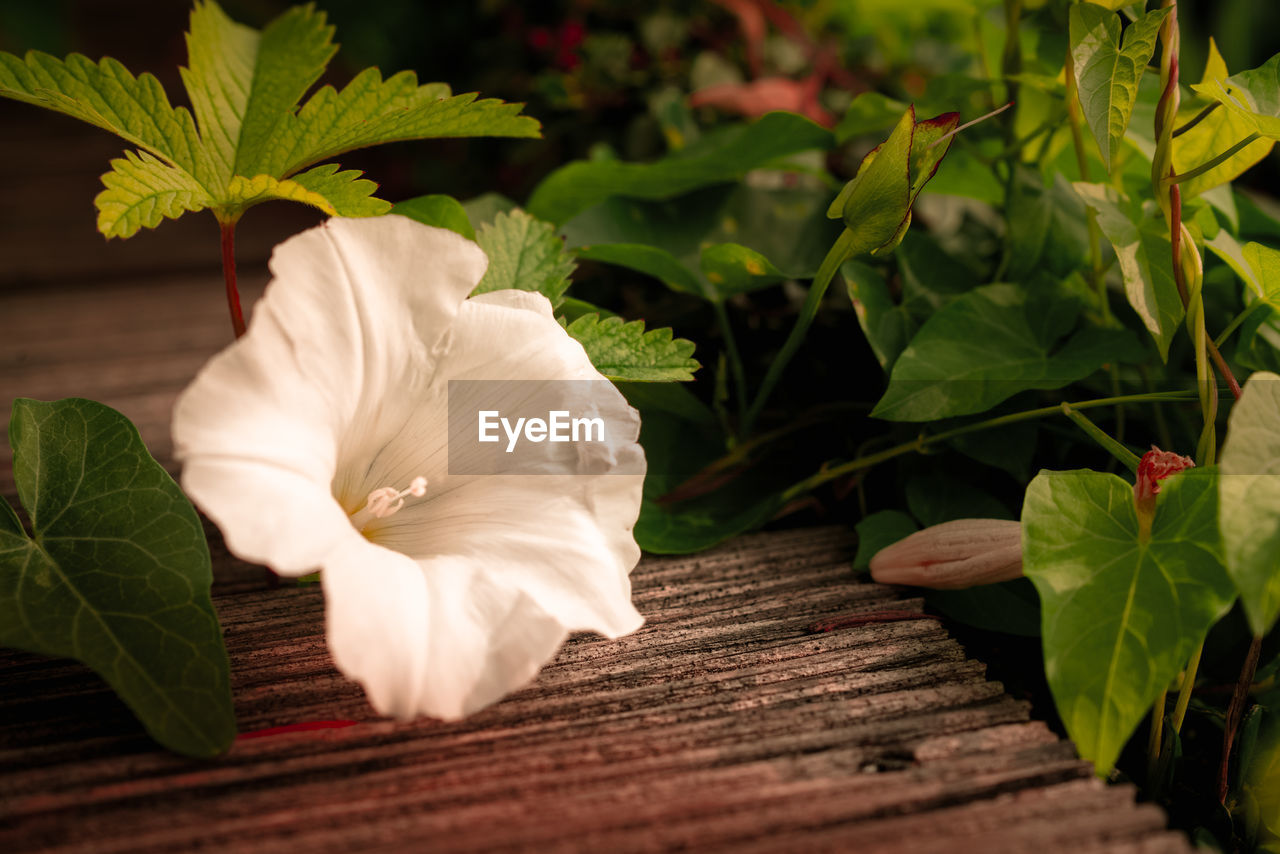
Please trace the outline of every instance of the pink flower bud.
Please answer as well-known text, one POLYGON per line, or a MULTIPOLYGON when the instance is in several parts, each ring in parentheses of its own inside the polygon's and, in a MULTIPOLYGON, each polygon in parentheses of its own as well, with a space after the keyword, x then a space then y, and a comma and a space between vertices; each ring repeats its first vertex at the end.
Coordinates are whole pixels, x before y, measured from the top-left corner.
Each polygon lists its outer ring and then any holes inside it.
POLYGON ((1160 490, 1159 482, 1165 478, 1195 465, 1191 458, 1171 452, 1166 452, 1153 445, 1151 450, 1144 454, 1139 463, 1134 490, 1134 498, 1139 524, 1140 538, 1145 540, 1149 537, 1156 506, 1156 496, 1160 490))
POLYGON ((1014 579, 1022 575, 1021 527, 1019 522, 993 519, 960 519, 936 525, 915 533, 878 552, 869 562, 873 578, 880 583, 912 585, 941 589, 956 589, 1014 579))

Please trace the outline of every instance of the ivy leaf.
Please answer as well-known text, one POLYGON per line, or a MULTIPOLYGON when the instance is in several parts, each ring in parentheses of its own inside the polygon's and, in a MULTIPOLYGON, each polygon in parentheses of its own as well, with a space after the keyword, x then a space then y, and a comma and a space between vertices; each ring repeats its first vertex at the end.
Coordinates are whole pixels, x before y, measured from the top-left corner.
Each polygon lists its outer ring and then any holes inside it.
POLYGON ((550 223, 542 222, 519 209, 506 213, 499 213, 492 223, 481 227, 475 239, 488 257, 489 264, 485 275, 472 295, 496 290, 517 289, 538 292, 547 297, 555 308, 560 305, 576 263, 571 255, 565 251, 563 241, 550 223))
POLYGON ((20 399, 15 402, 10 427, 16 489, 31 522, 32 536, 27 534, 12 507, 0 499, 0 644, 51 656, 77 658, 100 674, 129 706, 153 738, 170 749, 192 756, 211 756, 227 750, 235 733, 227 656, 209 593, 212 577, 209 553, 198 516, 179 488, 147 452, 135 428, 122 415, 101 404, 77 398, 51 403, 20 399))
POLYGON ((668 201, 648 201, 615 197, 584 211, 563 227, 567 242, 579 258, 621 266, 655 277, 674 290, 719 302, 737 293, 770 286, 786 278, 807 278, 815 274, 839 230, 816 207, 827 201, 828 192, 813 188, 763 189, 738 185, 703 188, 668 201))
POLYGON ((1021 167, 1015 167, 1015 179, 1006 218, 1009 240, 1009 259, 1007 274, 1011 280, 1022 280, 1042 270, 1064 278, 1081 266, 1081 260, 1088 255, 1088 236, 1084 203, 1068 181, 1058 172, 1047 187, 1038 174, 1021 167))
POLYGON ((1273 140, 1280 139, 1280 54, 1276 54, 1260 67, 1225 77, 1218 77, 1192 86, 1193 90, 1206 97, 1219 101, 1230 111, 1245 121, 1250 130, 1273 140))
POLYGON ((708 185, 736 181, 750 170, 764 166, 781 157, 812 149, 828 149, 834 141, 831 133, 798 114, 769 113, 753 124, 733 129, 723 134, 705 136, 697 143, 653 163, 626 163, 608 160, 576 161, 554 171, 536 187, 529 200, 528 210, 537 217, 558 224, 565 223, 575 215, 613 196, 647 199, 668 199, 708 185))
POLYGON ((1229 609, 1236 592, 1222 565, 1222 544, 1218 526, 1218 476, 1211 469, 1192 469, 1163 480, 1148 541, 1141 539, 1131 484, 1113 475, 1091 471, 1041 472, 1028 487, 1022 514, 1024 570, 1038 590, 1043 608, 1042 631, 1046 675, 1060 715, 1079 751, 1103 775, 1113 767, 1121 749, 1160 693, 1169 686, 1216 621, 1229 609))
MULTIPOLYGON (((1253 133, 1252 121, 1232 110, 1219 108, 1210 113, 1198 123, 1173 139, 1173 168, 1176 173, 1184 174, 1208 161, 1231 145, 1253 133)), ((1272 149, 1275 141, 1264 138, 1255 141, 1218 166, 1179 185, 1184 201, 1232 181, 1263 159, 1272 149)), ((1210 36, 1207 61, 1199 86, 1192 86, 1198 91, 1228 76, 1226 64, 1210 36)), ((1182 126, 1200 112, 1203 104, 1190 103, 1180 110, 1177 123, 1182 126)))
POLYGON ((1221 455, 1220 502, 1219 522, 1225 545, 1226 567, 1240 592, 1241 601, 1255 636, 1265 636, 1280 616, 1280 574, 1277 570, 1277 557, 1280 553, 1280 375, 1266 372, 1253 373, 1245 385, 1241 399, 1231 410, 1227 436, 1221 455))
POLYGON ((422 196, 399 202, 392 208, 391 212, 408 217, 424 224, 448 229, 470 240, 475 240, 476 236, 471 220, 462 204, 451 196, 440 194, 422 196))
POLYGON ((1140 360, 1142 352, 1128 332, 1085 326, 1070 334, 1081 312, 1081 303, 1071 296, 1038 288, 1027 289, 1009 284, 991 284, 974 289, 937 311, 928 319, 895 362, 887 389, 871 415, 895 421, 924 421, 985 411, 1013 394, 1030 389, 1055 389, 1086 377, 1111 360, 1140 360))
POLYGON ((625 322, 619 317, 601 317, 597 314, 586 314, 567 324, 566 331, 582 345, 595 368, 611 380, 649 382, 688 381, 700 366, 692 357, 694 343, 674 337, 669 327, 645 331, 643 320, 625 322))
POLYGON ((365 216, 385 213, 391 206, 373 197, 376 185, 332 164, 315 165, 352 149, 401 140, 469 136, 538 136, 538 122, 518 114, 522 105, 477 99, 475 94, 451 96, 447 84, 418 84, 412 72, 401 72, 384 81, 376 68, 362 72, 340 91, 326 85, 298 107, 337 50, 324 14, 309 5, 289 9, 260 32, 231 21, 213 0, 199 0, 193 9, 187 41, 189 64, 180 72, 195 115, 183 107, 174 108, 157 80, 147 73, 136 77, 110 57, 97 64, 76 53, 63 60, 32 50, 23 59, 0 51, 0 96, 56 110, 110 131, 143 150, 114 161, 97 201, 99 230, 109 237, 125 237, 186 212, 209 208, 223 224, 235 223, 247 208, 275 198, 316 206, 330 215, 365 216))
POLYGON ((1112 162, 1128 127, 1131 114, 1137 98, 1140 79, 1154 51, 1160 27, 1171 10, 1163 8, 1142 15, 1126 29, 1122 46, 1120 18, 1111 10, 1086 2, 1072 5, 1069 16, 1069 38, 1080 102, 1087 122, 1098 144, 1104 165, 1110 171, 1112 162))
POLYGON ((1088 206, 1096 212, 1099 227, 1114 249, 1125 285, 1125 291, 1129 302, 1155 340, 1162 359, 1167 359, 1168 349, 1184 317, 1184 310, 1173 273, 1171 246, 1163 220, 1157 220, 1131 208, 1113 188, 1098 184, 1077 183, 1073 185, 1088 206))

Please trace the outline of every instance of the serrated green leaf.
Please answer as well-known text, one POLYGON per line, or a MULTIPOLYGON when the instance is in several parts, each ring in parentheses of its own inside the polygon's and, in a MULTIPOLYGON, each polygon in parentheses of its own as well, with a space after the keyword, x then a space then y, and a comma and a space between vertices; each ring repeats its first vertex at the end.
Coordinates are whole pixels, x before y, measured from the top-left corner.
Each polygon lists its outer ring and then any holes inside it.
POLYGON ((199 136, 190 113, 184 108, 173 108, 157 79, 148 73, 135 77, 120 63, 107 57, 96 64, 82 55, 72 54, 64 61, 37 51, 27 52, 25 59, 0 51, 0 95, 60 112, 110 131, 185 172, 214 196, 218 188, 216 168, 199 136))
MULTIPOLYGON (((1208 98, 1218 100, 1229 110, 1242 119, 1252 131, 1271 139, 1280 139, 1280 54, 1276 54, 1260 67, 1235 74, 1225 78, 1219 77, 1192 86, 1193 90, 1208 98)), ((1223 141, 1228 145, 1236 140, 1223 141)))
POLYGON ((547 297, 555 308, 559 306, 576 264, 572 256, 565 251, 563 242, 551 224, 539 220, 522 211, 498 214, 492 224, 484 226, 479 230, 476 240, 489 259, 487 272, 472 294, 507 289, 517 289, 538 292, 547 297))
POLYGON ((78 658, 102 676, 131 708, 154 739, 172 750, 195 756, 210 756, 227 750, 235 733, 227 656, 209 593, 212 577, 209 553, 198 516, 179 488, 147 452, 132 424, 117 412, 92 401, 73 399, 50 403, 21 399, 15 402, 10 427, 16 489, 30 519, 33 536, 28 538, 6 501, 0 514, 0 644, 51 656, 78 658))
POLYGON ((0 51, 0 96, 54 109, 117 134, 146 152, 117 162, 100 200, 100 228, 106 235, 126 237, 167 217, 207 207, 224 223, 234 223, 247 207, 273 198, 300 201, 335 215, 368 216, 387 212, 389 205, 372 197, 377 185, 331 163, 302 171, 340 153, 380 143, 414 139, 469 136, 538 136, 538 122, 518 114, 522 105, 480 99, 474 94, 452 96, 446 83, 419 84, 410 71, 383 80, 378 69, 366 69, 340 91, 323 86, 299 110, 298 103, 319 78, 336 50, 324 15, 310 6, 292 7, 259 32, 231 21, 213 0, 197 0, 187 38, 189 65, 180 72, 200 126, 186 108, 174 108, 155 78, 145 73, 136 78, 110 57, 96 64, 76 53, 63 60, 33 51, 23 59, 0 51))
POLYGON ((389 212, 392 207, 390 203, 373 196, 379 186, 373 181, 361 177, 363 173, 358 170, 340 170, 337 164, 330 163, 321 165, 295 175, 290 180, 303 189, 322 198, 337 216, 350 217, 378 216, 389 212))
POLYGON ((692 357, 695 345, 687 340, 674 338, 669 327, 646 331, 642 320, 626 322, 617 317, 600 318, 597 314, 583 315, 566 326, 568 333, 582 345, 595 368, 610 380, 650 382, 689 381, 699 365, 692 357))
POLYGON ((1069 17, 1070 42, 1080 103, 1087 123, 1097 141, 1104 165, 1109 170, 1126 132, 1137 96, 1140 79, 1154 51, 1160 27, 1171 9, 1161 8, 1142 15, 1126 29, 1121 45, 1121 19, 1109 9, 1088 2, 1071 5, 1069 17))
POLYGON ((304 93, 317 81, 337 49, 332 43, 333 28, 325 24, 325 15, 310 6, 292 7, 268 24, 261 33, 232 21, 214 2, 196 2, 190 17, 190 29, 186 37, 190 66, 182 70, 182 78, 211 156, 219 163, 219 181, 226 185, 234 175, 253 176, 263 171, 250 161, 251 152, 269 143, 282 116, 292 112, 304 93))
POLYGON ((212 202, 207 192, 189 173, 162 162, 145 150, 140 152, 126 151, 124 158, 111 161, 112 171, 101 177, 105 189, 94 199, 98 213, 98 230, 108 238, 128 238, 143 227, 154 228, 165 217, 176 219, 185 212, 203 210, 212 202))
POLYGON ((1211 627, 1231 605, 1236 592, 1222 565, 1222 545, 1218 527, 1218 488, 1216 471, 1192 469, 1163 480, 1148 541, 1141 539, 1131 484, 1113 475, 1090 471, 1041 472, 1028 487, 1022 515, 1024 572, 1038 588, 1043 610, 1043 642, 1046 673, 1059 713, 1081 756, 1093 762, 1098 774, 1107 774, 1139 722, 1186 664, 1211 627))
POLYGON ((1139 360, 1142 352, 1127 332, 1086 326, 1070 334, 1082 309, 1078 300, 1043 288, 1025 289, 1008 283, 981 286, 945 306, 928 319, 894 364, 888 388, 871 415, 896 421, 924 421, 985 411, 1013 394, 1030 389, 1055 389, 1086 377, 1111 360, 1139 360))
POLYGON ((499 213, 508 212, 518 207, 515 201, 499 193, 493 192, 488 192, 462 202, 462 206, 470 222, 475 229, 492 222, 499 213))
POLYGON ((1240 592, 1241 601, 1255 636, 1265 636, 1280 616, 1280 439, 1280 375, 1258 371, 1246 382, 1241 399, 1232 408, 1220 462, 1220 524, 1225 545, 1226 567, 1240 592))
POLYGON ((408 217, 424 224, 448 229, 470 240, 475 240, 476 236, 472 223, 463 205, 451 196, 439 194, 421 196, 397 203, 392 209, 392 213, 408 217))
POLYGON ((882 549, 902 539, 919 530, 919 526, 911 516, 903 512, 895 510, 884 510, 869 514, 855 524, 858 543, 852 567, 857 571, 867 571, 872 557, 882 549))
MULTIPOLYGON (((1172 140, 1172 159, 1174 172, 1184 174, 1203 164, 1253 132, 1253 122, 1232 110, 1219 108, 1215 110, 1197 124, 1172 140)), ((1272 149, 1275 140, 1263 138, 1250 144, 1227 160, 1207 172, 1179 184, 1183 199, 1188 200, 1209 190, 1232 181, 1263 159, 1272 149)), ((1209 87, 1214 81, 1228 77, 1227 68, 1211 36, 1207 61, 1199 86, 1192 88, 1209 87)), ((1204 103, 1189 102, 1178 112, 1177 125, 1185 125, 1202 110, 1204 103)))
POLYGON ((448 87, 438 83, 419 85, 413 72, 400 72, 384 81, 376 67, 363 71, 339 92, 329 85, 319 89, 296 114, 284 113, 268 134, 246 140, 247 150, 236 158, 246 171, 287 176, 304 167, 356 149, 384 143, 419 139, 487 136, 538 137, 541 126, 531 117, 517 115, 524 105, 506 103, 493 99, 478 100, 475 93, 450 96, 448 87))
POLYGON ((1096 212, 1099 227, 1114 249, 1124 282, 1126 295, 1131 305, 1156 342, 1162 359, 1167 359, 1168 349, 1181 324, 1185 313, 1173 274, 1171 246, 1163 220, 1157 220, 1134 210, 1113 188, 1104 185, 1078 183, 1073 185, 1088 206, 1096 212))
POLYGON ((616 161, 577 161, 557 169, 539 184, 529 199, 528 210, 536 216, 557 224, 563 224, 580 212, 613 196, 656 200, 671 198, 701 187, 735 181, 747 172, 784 156, 807 150, 829 148, 834 141, 831 133, 799 115, 788 113, 770 113, 753 124, 716 136, 703 137, 698 143, 653 163, 624 163, 616 161))

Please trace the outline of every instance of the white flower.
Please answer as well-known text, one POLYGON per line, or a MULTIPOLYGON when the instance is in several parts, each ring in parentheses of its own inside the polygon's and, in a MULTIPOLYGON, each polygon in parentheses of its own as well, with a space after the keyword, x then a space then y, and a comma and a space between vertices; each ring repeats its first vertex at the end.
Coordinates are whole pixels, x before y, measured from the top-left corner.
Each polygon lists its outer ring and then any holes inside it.
MULTIPOLYGON (((271 259, 272 280, 245 336, 209 362, 177 402, 172 432, 186 492, 220 526, 231 552, 291 577, 322 570, 328 645, 340 671, 361 683, 378 712, 406 719, 422 713, 450 720, 468 714, 529 681, 572 631, 590 630, 613 638, 636 630, 644 621, 631 604, 629 574, 640 556, 631 531, 639 511, 644 465, 636 415, 553 318, 547 299, 524 291, 498 291, 467 299, 488 263, 476 243, 395 215, 364 219, 333 219, 278 246, 271 259), (594 380, 592 405, 627 433, 570 466, 580 474, 451 475, 446 440, 450 380, 529 380, 511 385, 528 391, 541 381, 594 380)), ((565 445, 539 446, 562 463, 565 445)))

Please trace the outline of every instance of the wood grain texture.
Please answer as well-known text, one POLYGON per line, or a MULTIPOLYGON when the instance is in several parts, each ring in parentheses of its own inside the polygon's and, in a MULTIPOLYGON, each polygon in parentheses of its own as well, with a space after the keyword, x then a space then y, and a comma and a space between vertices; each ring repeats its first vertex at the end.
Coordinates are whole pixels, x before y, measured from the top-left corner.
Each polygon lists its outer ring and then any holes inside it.
MULTIPOLYGON (((753 534, 702 555, 644 559, 634 575, 636 605, 648 620, 642 631, 617 641, 575 637, 529 687, 461 723, 396 723, 375 718, 359 689, 336 673, 325 647, 322 592, 315 586, 268 588, 261 569, 234 560, 211 529, 217 579, 215 600, 231 656, 237 715, 242 732, 316 720, 347 719, 353 727, 240 739, 228 755, 211 762, 184 760, 157 749, 103 683, 78 664, 0 650, 0 852, 349 851, 581 851, 1136 852, 1179 854, 1191 850, 1156 808, 1135 804, 1132 788, 1104 786, 1070 748, 1006 694, 906 592, 865 582, 850 570, 851 534, 837 528, 753 534), (851 614, 881 615, 873 620, 839 620, 851 614)), ((96 282, 0 292, 0 403, 6 418, 12 397, 92 396, 126 412, 161 460, 169 462, 168 419, 173 399, 201 363, 230 339, 216 272, 102 287, 96 282)), ((13 494, 7 454, 0 466, 0 493, 13 494)))

